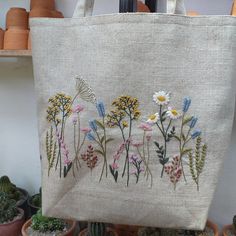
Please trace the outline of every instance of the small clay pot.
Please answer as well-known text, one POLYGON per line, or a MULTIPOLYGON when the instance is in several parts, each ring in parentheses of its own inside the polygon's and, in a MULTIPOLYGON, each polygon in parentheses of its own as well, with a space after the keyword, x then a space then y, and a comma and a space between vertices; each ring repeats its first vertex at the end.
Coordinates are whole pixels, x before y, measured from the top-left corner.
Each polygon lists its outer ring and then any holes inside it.
POLYGON ((198 16, 200 14, 198 12, 194 11, 188 11, 187 14, 189 16, 198 16))
POLYGON ((31 11, 33 9, 42 9, 55 10, 55 0, 31 0, 30 3, 30 7, 31 11))
POLYGON ((53 17, 53 14, 51 10, 40 8, 34 8, 36 9, 32 9, 29 14, 30 19, 31 18, 36 17, 53 17))
MULTIPOLYGON (((11 27, 5 32, 4 41, 4 49, 9 50, 26 50, 28 47, 28 40, 29 30, 27 30, 11 27)), ((27 203, 27 200, 26 201, 27 203)))
POLYGON ((150 11, 149 7, 142 2, 143 1, 138 1, 137 4, 137 12, 150 12, 150 11))
MULTIPOLYGON (((29 31, 28 42, 28 50, 31 50, 32 48, 31 34, 29 31)), ((32 213, 31 212, 31 214, 32 214, 32 213)))
MULTIPOLYGON (((117 236, 121 236, 123 235, 119 235, 116 231, 115 229, 107 227, 106 230, 108 234, 108 235, 117 236)), ((79 235, 77 236, 88 236, 88 229, 87 228, 83 230, 79 233, 79 235)))
POLYGON ((13 7, 15 8, 9 8, 11 9, 7 12, 6 19, 6 29, 9 29, 11 27, 17 27, 23 29, 28 29, 28 12, 23 8, 19 8, 13 7))
MULTIPOLYGON (((74 233, 76 226, 76 221, 68 220, 66 220, 66 222, 70 227, 67 231, 59 235, 62 236, 73 236, 74 234, 74 233)), ((22 236, 30 236, 27 233, 27 229, 31 226, 32 222, 31 218, 30 220, 26 221, 21 230, 21 232, 22 236)))
POLYGON ((0 27, 0 50, 3 49, 4 37, 4 29, 3 31, 0 27))
POLYGON ((59 11, 51 11, 52 17, 55 18, 64 18, 63 13, 59 11))
POLYGON ((222 230, 222 235, 224 236, 228 236, 228 232, 231 231, 229 232, 233 232, 233 226, 231 225, 225 225, 222 230))
POLYGON ((129 236, 137 236, 138 231, 140 227, 138 226, 121 225, 115 225, 117 224, 113 225, 114 230, 115 229, 119 236, 124 236, 122 235, 129 236))
POLYGON ((24 224, 24 212, 23 210, 19 208, 18 210, 19 212, 18 219, 12 221, 12 222, 5 224, 0 224, 0 236, 19 236, 21 232, 22 225, 24 224))

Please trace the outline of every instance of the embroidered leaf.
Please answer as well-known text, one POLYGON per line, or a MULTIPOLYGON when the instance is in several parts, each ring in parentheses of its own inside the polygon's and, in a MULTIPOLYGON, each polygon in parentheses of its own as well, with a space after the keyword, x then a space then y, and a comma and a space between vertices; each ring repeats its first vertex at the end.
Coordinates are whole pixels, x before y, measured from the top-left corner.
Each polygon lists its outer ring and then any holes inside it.
POLYGON ((101 139, 101 143, 102 145, 105 139, 105 136, 104 135, 101 139))
POLYGON ((184 142, 186 141, 186 138, 183 132, 182 135, 181 135, 184 142))
POLYGON ((104 125, 99 121, 97 120, 95 120, 96 124, 102 129, 105 129, 104 125))
POLYGON ((96 149, 98 150, 94 150, 94 152, 101 154, 103 157, 104 155, 104 153, 100 150, 96 149))
POLYGON ((110 138, 106 140, 106 144, 113 141, 115 139, 112 138, 110 138))
POLYGON ((116 182, 117 182, 118 176, 118 171, 116 171, 114 175, 115 181, 116 182))
POLYGON ((95 103, 96 101, 96 96, 92 89, 91 88, 88 84, 84 79, 78 77, 77 79, 76 77, 77 82, 76 80, 76 87, 78 96, 84 100, 88 102, 95 103))
POLYGON ((177 139, 179 141, 181 141, 179 137, 177 135, 173 135, 173 137, 177 139))
POLYGON ((154 143, 159 149, 159 143, 155 141, 154 143))
POLYGON ((182 157, 183 156, 188 153, 192 151, 192 148, 188 148, 190 149, 186 149, 181 152, 182 157))
POLYGON ((186 116, 183 122, 183 125, 185 125, 191 121, 192 120, 192 116, 188 116, 187 118, 186 116))
POLYGON ((160 164, 165 165, 167 162, 168 164, 169 158, 164 158, 166 159, 161 159, 159 160, 160 164))

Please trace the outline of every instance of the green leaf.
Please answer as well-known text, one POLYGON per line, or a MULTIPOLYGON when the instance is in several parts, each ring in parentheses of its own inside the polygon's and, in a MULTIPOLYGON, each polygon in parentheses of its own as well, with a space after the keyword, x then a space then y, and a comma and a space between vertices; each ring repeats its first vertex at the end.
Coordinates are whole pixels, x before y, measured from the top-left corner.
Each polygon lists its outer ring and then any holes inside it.
POLYGON ((183 157, 186 153, 187 154, 192 151, 192 148, 188 148, 190 149, 186 149, 181 152, 181 154, 183 157))
POLYGON ((186 141, 186 138, 183 132, 182 135, 181 135, 184 142, 186 141))
POLYGON ((103 129, 104 131, 105 127, 100 121, 96 120, 95 119, 96 124, 102 129, 103 129))
POLYGON ((105 137, 104 135, 101 139, 101 144, 103 144, 105 137))
POLYGON ((104 153, 100 150, 95 150, 95 152, 101 154, 103 157, 104 155, 104 153))
POLYGON ((112 138, 110 138, 106 140, 106 144, 113 141, 115 139, 112 138))
POLYGON ((177 135, 173 135, 173 137, 177 139, 179 141, 181 141, 179 137, 177 135))
POLYGON ((185 125, 191 121, 192 120, 192 116, 187 116, 189 117, 185 117, 183 123, 183 125, 185 125))
POLYGON ((154 143, 159 149, 159 143, 155 141, 154 143))

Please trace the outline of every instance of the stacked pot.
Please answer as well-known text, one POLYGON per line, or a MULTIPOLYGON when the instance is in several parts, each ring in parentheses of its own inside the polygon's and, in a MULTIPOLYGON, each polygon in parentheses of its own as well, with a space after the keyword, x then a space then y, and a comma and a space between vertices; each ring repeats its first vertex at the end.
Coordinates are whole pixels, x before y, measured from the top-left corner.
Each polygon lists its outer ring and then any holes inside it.
POLYGON ((60 12, 56 10, 55 5, 55 0, 31 0, 30 5, 30 10, 29 17, 48 17, 59 18, 63 18, 63 14, 60 12))
POLYGON ((23 8, 19 8, 15 7, 13 8, 9 8, 11 9, 7 12, 6 21, 6 30, 4 38, 4 43, 3 47, 4 49, 13 50, 18 50, 27 49, 28 45, 28 37, 29 33, 28 20, 28 12, 23 8))

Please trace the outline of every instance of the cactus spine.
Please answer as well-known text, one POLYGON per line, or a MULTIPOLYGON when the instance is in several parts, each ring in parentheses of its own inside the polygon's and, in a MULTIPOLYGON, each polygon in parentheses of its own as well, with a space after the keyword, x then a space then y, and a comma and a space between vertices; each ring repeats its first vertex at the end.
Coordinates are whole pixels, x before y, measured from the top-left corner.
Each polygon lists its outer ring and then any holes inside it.
POLYGON ((88 226, 89 236, 106 236, 106 225, 103 223, 89 223, 88 226))
POLYGON ((199 136, 196 141, 195 154, 194 154, 191 152, 190 151, 188 155, 189 157, 189 163, 190 171, 192 178, 196 184, 197 185, 197 189, 199 192, 199 178, 201 173, 202 173, 204 166, 207 153, 207 146, 206 144, 202 145, 202 140, 200 136, 199 136))

